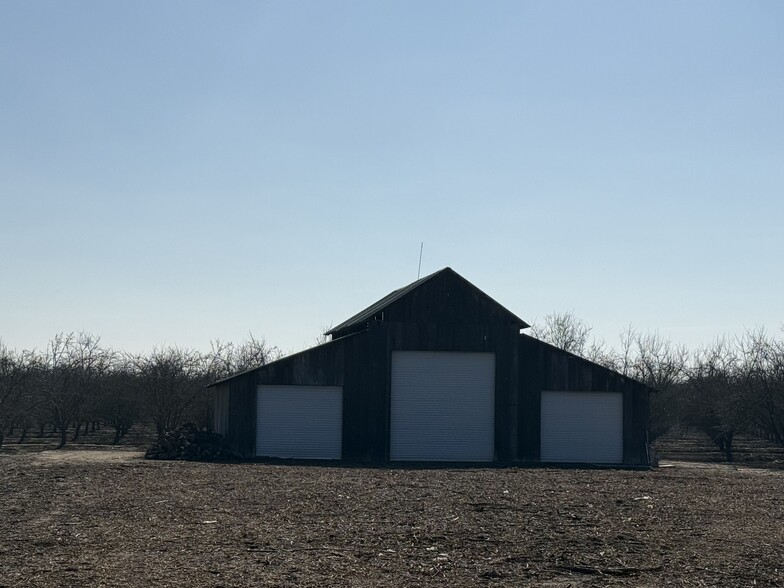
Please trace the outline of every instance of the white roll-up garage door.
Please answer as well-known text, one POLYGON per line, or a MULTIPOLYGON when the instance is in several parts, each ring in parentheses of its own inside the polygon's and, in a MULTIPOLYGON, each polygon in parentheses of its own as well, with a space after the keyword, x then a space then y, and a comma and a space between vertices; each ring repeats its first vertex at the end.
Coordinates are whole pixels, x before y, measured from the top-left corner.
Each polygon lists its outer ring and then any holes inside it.
POLYGON ((617 464, 623 462, 623 393, 607 392, 578 392, 544 391, 541 394, 541 437, 540 458, 542 462, 583 463, 604 463, 617 464))
POLYGON ((269 386, 263 385, 258 387, 257 398, 257 425, 256 454, 260 456, 307 459, 342 459, 342 387, 306 386, 269 386))
POLYGON ((392 353, 391 368, 390 459, 408 461, 492 461, 494 456, 495 388, 495 355, 490 353, 426 352, 397 351, 392 353))

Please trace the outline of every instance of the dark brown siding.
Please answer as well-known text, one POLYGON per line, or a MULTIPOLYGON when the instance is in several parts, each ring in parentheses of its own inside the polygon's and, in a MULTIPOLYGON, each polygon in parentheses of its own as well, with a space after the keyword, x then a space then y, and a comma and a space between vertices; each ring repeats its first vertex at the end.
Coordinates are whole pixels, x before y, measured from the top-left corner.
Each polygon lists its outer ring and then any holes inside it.
POLYGON ((344 340, 339 340, 322 345, 261 367, 256 371, 257 377, 256 384, 262 385, 333 386, 342 386, 344 369, 344 340))
POLYGON ((228 386, 229 396, 229 407, 228 430, 226 436, 226 440, 230 447, 242 457, 250 458, 255 456, 256 417, 255 372, 250 372, 220 386, 228 386))
POLYGON ((463 278, 454 272, 448 271, 440 274, 402 298, 394 302, 384 310, 384 321, 393 323, 414 324, 437 324, 443 326, 460 324, 505 325, 516 324, 519 329, 521 321, 507 310, 463 278))
POLYGON ((445 269, 401 289, 391 293, 329 332, 337 337, 366 331, 372 323, 392 323, 415 324, 433 323, 441 325, 458 324, 492 324, 515 325, 518 329, 529 326, 523 320, 513 314, 450 268, 445 269))
POLYGON ((388 392, 389 357, 387 351, 387 340, 383 329, 371 328, 369 331, 346 340, 346 358, 344 391, 343 442, 344 459, 351 461, 368 462, 383 462, 388 460, 388 425, 389 421, 388 392))

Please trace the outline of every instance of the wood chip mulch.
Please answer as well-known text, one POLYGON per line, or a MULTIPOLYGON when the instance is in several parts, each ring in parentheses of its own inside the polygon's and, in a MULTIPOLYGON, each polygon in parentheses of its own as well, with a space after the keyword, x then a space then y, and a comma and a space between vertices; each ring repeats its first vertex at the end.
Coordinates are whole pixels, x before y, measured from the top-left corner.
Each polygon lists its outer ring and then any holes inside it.
POLYGON ((144 461, 139 452, 66 451, 29 454, 0 453, 0 587, 107 586, 478 586, 784 586, 784 472, 717 464, 679 464, 653 471, 511 468, 375 468, 257 463, 230 464, 144 461))

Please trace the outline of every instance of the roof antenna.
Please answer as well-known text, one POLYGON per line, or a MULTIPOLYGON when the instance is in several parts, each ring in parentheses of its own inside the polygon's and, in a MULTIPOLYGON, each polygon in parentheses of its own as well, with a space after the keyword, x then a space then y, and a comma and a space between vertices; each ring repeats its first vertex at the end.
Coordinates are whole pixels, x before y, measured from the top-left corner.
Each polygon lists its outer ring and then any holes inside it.
POLYGON ((423 247, 423 241, 421 242, 420 251, 419 262, 417 280, 421 279, 420 278, 421 268, 422 255, 423 247))

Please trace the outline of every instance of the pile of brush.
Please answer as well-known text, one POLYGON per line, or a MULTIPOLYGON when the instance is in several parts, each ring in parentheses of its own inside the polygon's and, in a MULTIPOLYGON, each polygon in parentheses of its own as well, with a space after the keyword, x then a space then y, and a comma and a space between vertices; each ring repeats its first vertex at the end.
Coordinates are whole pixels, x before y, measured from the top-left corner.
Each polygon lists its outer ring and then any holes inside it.
POLYGON ((167 432, 154 443, 145 453, 145 459, 200 461, 227 461, 236 460, 237 456, 226 444, 223 436, 206 431, 191 423, 187 423, 176 430, 167 432))

